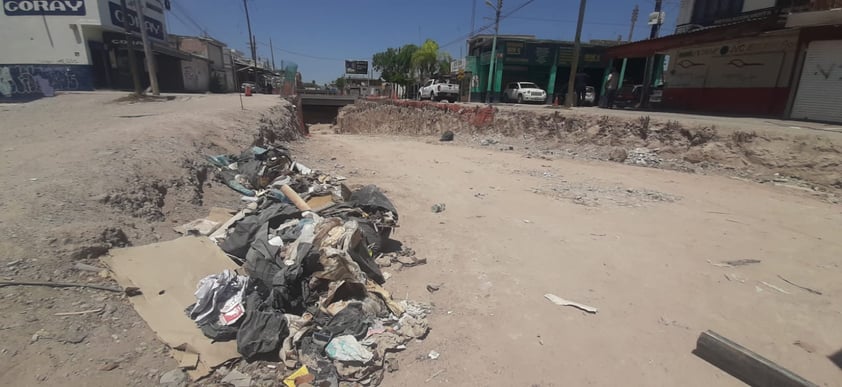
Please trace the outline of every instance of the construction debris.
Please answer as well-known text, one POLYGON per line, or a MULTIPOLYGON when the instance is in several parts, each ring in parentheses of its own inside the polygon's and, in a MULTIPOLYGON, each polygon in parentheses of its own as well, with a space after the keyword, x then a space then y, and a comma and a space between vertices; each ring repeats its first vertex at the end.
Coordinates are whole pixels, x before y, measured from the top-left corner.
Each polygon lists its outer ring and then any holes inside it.
MULTIPOLYGON (((189 373, 194 377, 205 376, 222 363, 236 341, 236 351, 246 360, 280 355, 277 379, 292 384, 378 386, 386 369, 398 369, 386 354, 405 349, 408 342, 424 338, 430 329, 426 317, 432 311, 430 306, 406 300, 397 303, 381 285, 387 279, 379 267, 394 264, 405 267, 427 263, 410 249, 384 251, 391 232, 398 224, 398 210, 378 187, 371 185, 352 190, 343 184, 344 178, 335 178, 293 161, 286 149, 279 147, 251 147, 238 156, 224 155, 208 157, 221 181, 248 198, 244 209, 229 219, 201 219, 180 227, 181 232, 198 236, 206 243, 216 243, 237 269, 220 269, 226 266, 208 257, 204 273, 201 263, 192 265, 186 278, 197 278, 193 305, 182 304, 183 317, 194 324, 196 333, 205 337, 207 342, 188 341, 196 346, 199 362, 189 373), (225 351, 213 350, 214 346, 224 346, 225 351)), ((143 283, 165 297, 182 292, 158 280, 129 272, 137 253, 106 260, 118 276, 127 282, 143 283)), ((247 386, 253 379, 242 370, 230 371, 220 382, 247 386)), ((159 318, 146 309, 139 314, 144 317, 159 318)), ((158 256, 177 251, 158 248, 158 256)), ((173 335, 164 340, 171 343, 177 336, 173 335)))

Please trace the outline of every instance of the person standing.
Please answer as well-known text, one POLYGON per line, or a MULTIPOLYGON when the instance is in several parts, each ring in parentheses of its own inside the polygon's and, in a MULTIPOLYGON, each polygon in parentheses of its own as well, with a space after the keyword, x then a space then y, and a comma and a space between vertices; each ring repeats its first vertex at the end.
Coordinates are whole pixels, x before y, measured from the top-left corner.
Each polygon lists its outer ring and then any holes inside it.
POLYGON ((611 72, 608 76, 606 83, 606 95, 607 93, 606 102, 606 108, 612 109, 614 104, 614 100, 616 96, 619 82, 619 74, 616 69, 612 67, 611 72))
POLYGON ((589 81, 588 75, 580 72, 575 75, 574 84, 574 90, 577 96, 577 101, 576 106, 583 106, 584 103, 586 87, 589 81))

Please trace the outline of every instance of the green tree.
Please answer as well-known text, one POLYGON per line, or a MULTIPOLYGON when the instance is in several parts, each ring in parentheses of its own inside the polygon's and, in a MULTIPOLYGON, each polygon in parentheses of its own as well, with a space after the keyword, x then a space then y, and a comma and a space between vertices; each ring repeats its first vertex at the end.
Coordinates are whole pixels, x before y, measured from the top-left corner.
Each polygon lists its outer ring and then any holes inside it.
POLYGON ((379 72, 384 80, 388 82, 404 85, 408 85, 414 81, 412 61, 413 54, 418 50, 417 46, 412 44, 408 44, 398 48, 389 48, 385 51, 374 54, 372 61, 372 67, 379 72))
POLYGON ((346 79, 343 77, 339 77, 334 81, 334 85, 340 90, 344 90, 344 89, 346 85, 346 79))
POLYGON ((424 43, 412 56, 412 65, 421 80, 431 77, 439 71, 439 45, 433 40, 427 39, 424 43))

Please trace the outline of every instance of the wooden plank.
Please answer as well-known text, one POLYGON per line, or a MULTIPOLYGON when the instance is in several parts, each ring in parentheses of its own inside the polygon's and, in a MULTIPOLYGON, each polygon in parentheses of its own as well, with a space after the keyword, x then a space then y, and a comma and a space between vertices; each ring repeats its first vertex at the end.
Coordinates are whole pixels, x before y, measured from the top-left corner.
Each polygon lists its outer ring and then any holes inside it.
POLYGON ((752 386, 798 387, 817 386, 813 383, 736 343, 710 330, 700 334, 694 354, 744 382, 752 386))

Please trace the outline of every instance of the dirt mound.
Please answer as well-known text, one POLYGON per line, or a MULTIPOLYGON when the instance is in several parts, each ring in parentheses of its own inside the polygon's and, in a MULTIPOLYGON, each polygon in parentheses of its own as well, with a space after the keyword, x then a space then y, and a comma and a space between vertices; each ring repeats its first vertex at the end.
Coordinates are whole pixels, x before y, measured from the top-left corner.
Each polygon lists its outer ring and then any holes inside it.
MULTIPOLYGON (((336 133, 392 134, 416 136, 437 136, 446 131, 453 131, 458 142, 487 146, 501 141, 500 150, 522 149, 529 157, 565 157, 607 160, 629 164, 698 173, 713 173, 735 175, 761 182, 784 178, 816 193, 842 188, 842 146, 821 135, 804 136, 766 135, 752 131, 734 131, 723 133, 714 126, 685 125, 681 122, 657 120, 645 115, 632 119, 582 114, 556 110, 501 110, 487 107, 395 101, 359 101, 340 110, 336 127, 336 133)), ((827 197, 832 201, 837 200, 834 194, 827 197)))

